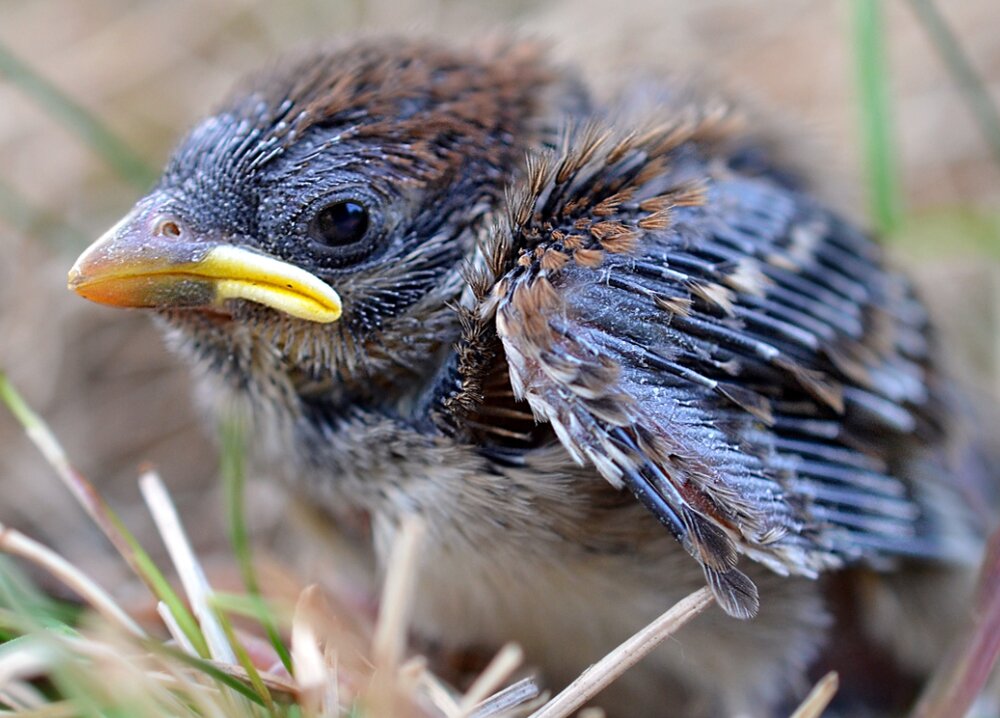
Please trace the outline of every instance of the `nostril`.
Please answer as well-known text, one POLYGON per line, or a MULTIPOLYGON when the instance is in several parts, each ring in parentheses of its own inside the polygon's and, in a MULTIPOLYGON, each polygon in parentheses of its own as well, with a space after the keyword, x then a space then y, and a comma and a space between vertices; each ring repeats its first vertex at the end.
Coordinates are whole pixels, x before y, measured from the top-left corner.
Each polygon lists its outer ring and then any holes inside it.
POLYGON ((153 234, 157 236, 162 236, 173 239, 180 238, 182 234, 182 228, 180 224, 176 219, 169 217, 160 217, 153 222, 153 234))

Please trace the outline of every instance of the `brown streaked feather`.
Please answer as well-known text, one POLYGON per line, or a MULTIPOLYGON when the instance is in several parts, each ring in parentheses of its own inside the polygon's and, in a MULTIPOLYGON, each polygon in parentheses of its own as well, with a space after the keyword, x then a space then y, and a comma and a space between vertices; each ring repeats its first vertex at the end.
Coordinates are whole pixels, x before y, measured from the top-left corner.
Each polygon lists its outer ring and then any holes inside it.
POLYGON ((628 486, 702 565, 707 581, 728 613, 746 618, 757 606, 754 586, 734 565, 740 552, 780 573, 813 574, 852 561, 916 554, 935 556, 948 550, 922 518, 920 490, 894 471, 892 453, 907 442, 906 422, 933 424, 923 367, 922 315, 914 310, 902 279, 883 268, 870 240, 845 226, 811 200, 765 178, 711 174, 711 155, 729 140, 723 114, 623 135, 588 126, 564 146, 563 155, 542 155, 528 164, 531 174, 512 199, 507 223, 493 234, 493 270, 504 284, 478 312, 495 318, 515 393, 527 401, 538 420, 549 423, 575 460, 590 463, 614 486, 628 486), (865 423, 898 436, 891 444, 862 437, 865 423), (855 461, 856 456, 883 457, 877 466, 855 461), (555 251, 559 262, 544 260, 555 251))
POLYGON ((540 61, 541 47, 528 43, 507 44, 489 43, 479 51, 446 49, 427 43, 378 41, 322 50, 284 61, 238 86, 219 111, 246 115, 249 103, 256 103, 257 124, 278 146, 290 144, 314 126, 339 127, 351 137, 375 136, 398 162, 440 174, 463 163, 460 150, 449 137, 481 136, 483 143, 477 148, 499 167, 515 159, 497 154, 503 144, 488 140, 523 133, 525 119, 538 116, 539 88, 554 82, 557 76, 540 61), (406 138, 405 144, 392 148, 393 138, 406 138))

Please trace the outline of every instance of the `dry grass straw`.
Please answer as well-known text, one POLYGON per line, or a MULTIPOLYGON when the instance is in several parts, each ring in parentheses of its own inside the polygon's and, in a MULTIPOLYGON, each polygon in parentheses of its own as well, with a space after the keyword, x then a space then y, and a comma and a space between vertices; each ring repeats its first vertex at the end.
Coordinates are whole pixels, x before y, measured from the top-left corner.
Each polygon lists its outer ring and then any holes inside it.
MULTIPOLYGON (((436 718, 500 718, 530 714, 530 718, 601 717, 602 710, 584 706, 653 649, 714 602, 706 587, 683 599, 599 661, 550 701, 541 700, 534 680, 526 677, 504 686, 522 666, 522 651, 515 645, 505 646, 462 695, 431 674, 423 658, 407 658, 407 636, 423 526, 416 518, 404 522, 392 551, 378 619, 367 650, 362 636, 346 633, 319 586, 302 587, 287 630, 291 640, 292 673, 285 671, 274 650, 270 668, 260 667, 263 639, 237 634, 192 547, 166 487, 155 472, 147 469, 140 478, 142 494, 177 571, 196 630, 194 638, 181 625, 176 607, 158 595, 157 613, 164 625, 143 627, 81 569, 15 529, 0 526, 0 550, 41 567, 78 595, 94 612, 83 623, 66 623, 34 610, 0 609, 0 625, 17 639, 0 647, 0 701, 11 715, 38 717, 100 713, 109 705, 124 706, 135 716, 185 715, 218 718, 240 715, 302 716, 308 718, 426 716, 436 718), (58 689, 53 693, 37 689, 38 679, 49 679, 58 689), (258 660, 250 660, 251 637, 258 660)), ((156 593, 166 581, 155 567, 144 566, 144 555, 86 480, 73 469, 55 437, 0 373, 0 394, 79 500, 108 532, 120 532, 114 544, 156 593)), ((791 718, 820 718, 837 689, 837 677, 833 672, 822 679, 791 718)), ((983 677, 963 671, 959 678, 942 682, 974 691, 983 677)), ((989 637, 997 615, 988 610, 970 645, 989 637)), ((996 603, 995 570, 980 592, 982 601, 996 603)), ((930 710, 918 714, 920 718, 942 718, 956 714, 930 710)), ((268 620, 279 621, 281 612, 271 611, 268 620)))
POLYGON ((713 601, 705 588, 690 595, 591 668, 555 698, 538 708, 539 689, 530 677, 505 685, 522 666, 523 654, 515 644, 503 647, 465 693, 456 692, 431 673, 422 657, 407 658, 407 636, 423 526, 417 518, 404 521, 393 549, 371 644, 366 650, 361 636, 346 635, 318 586, 302 587, 290 623, 292 672, 285 671, 274 650, 270 669, 260 667, 262 639, 255 637, 257 661, 252 660, 248 640, 236 631, 195 552, 165 485, 153 470, 145 470, 139 480, 141 492, 183 587, 183 600, 88 481, 74 469, 55 436, 0 373, 0 395, 71 492, 155 596, 161 626, 141 626, 95 580, 51 550, 14 529, 0 526, 0 550, 39 566, 80 597, 94 612, 81 623, 61 621, 23 598, 0 610, 0 625, 17 638, 0 647, 0 703, 18 716, 101 715, 109 705, 138 716, 182 715, 201 716, 286 715, 310 718, 423 716, 449 718, 500 718, 531 713, 532 718, 562 718, 570 715, 713 601), (50 680, 57 690, 44 693, 35 686, 39 679, 50 680))
POLYGON ((706 588, 702 588, 680 601, 667 611, 587 670, 541 710, 534 714, 532 718, 558 718, 572 714, 601 690, 608 686, 664 640, 713 603, 712 593, 706 588))
POLYGON ((911 718, 961 718, 970 714, 970 710, 988 683, 1000 656, 1000 528, 992 535, 984 558, 976 591, 970 623, 941 663, 938 673, 929 683, 911 718))
MULTIPOLYGON (((302 587, 286 633, 290 634, 291 671, 285 670, 278 652, 261 637, 237 633, 225 607, 235 605, 216 594, 189 541, 166 487, 155 472, 147 469, 139 479, 140 489, 184 589, 183 601, 90 483, 74 469, 55 436, 0 373, 0 395, 68 488, 154 594, 162 627, 143 626, 79 567, 19 531, 0 524, 0 550, 43 569, 76 594, 94 612, 83 621, 66 621, 50 610, 8 570, 0 570, 0 628, 14 639, 0 646, 0 702, 9 714, 21 716, 105 715, 109 705, 135 716, 179 715, 209 717, 268 715, 314 718, 362 717, 499 718, 530 714, 530 718, 601 717, 602 711, 584 706, 653 649, 714 602, 706 587, 683 599, 591 667, 551 700, 540 702, 538 687, 530 677, 503 687, 522 666, 522 651, 515 645, 505 646, 462 695, 431 674, 423 657, 407 658, 407 638, 423 525, 416 517, 403 522, 392 551, 378 619, 370 641, 346 631, 318 586, 302 587), (41 690, 39 680, 50 682, 55 689, 41 690)), ((913 718, 961 718, 985 686, 1000 649, 1000 532, 994 536, 985 560, 973 620, 913 713, 913 718)), ((837 674, 829 673, 819 682, 791 718, 820 718, 838 690, 837 674)), ((261 601, 248 601, 248 616, 263 607, 269 612, 256 628, 278 624, 281 614, 261 601)))
POLYGON ((816 684, 796 711, 792 714, 791 718, 820 718, 834 697, 839 687, 839 679, 836 672, 829 672, 816 684))

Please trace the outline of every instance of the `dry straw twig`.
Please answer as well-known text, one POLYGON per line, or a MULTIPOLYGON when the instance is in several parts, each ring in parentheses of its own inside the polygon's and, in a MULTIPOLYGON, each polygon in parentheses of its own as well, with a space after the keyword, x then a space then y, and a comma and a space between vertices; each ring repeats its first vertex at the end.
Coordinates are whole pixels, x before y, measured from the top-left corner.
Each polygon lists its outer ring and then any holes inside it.
POLYGON ((595 695, 608 686, 662 642, 713 603, 713 597, 709 588, 702 588, 680 601, 605 657, 585 671, 563 691, 530 718, 564 718, 571 715, 595 695))

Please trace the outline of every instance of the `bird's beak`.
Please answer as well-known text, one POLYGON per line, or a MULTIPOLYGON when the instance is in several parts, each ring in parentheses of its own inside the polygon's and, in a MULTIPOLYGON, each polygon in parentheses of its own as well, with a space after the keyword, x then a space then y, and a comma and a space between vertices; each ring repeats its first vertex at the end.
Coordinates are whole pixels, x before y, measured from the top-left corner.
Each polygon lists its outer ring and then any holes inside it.
POLYGON ((68 288, 89 300, 117 307, 184 308, 222 308, 227 300, 240 299, 259 303, 294 317, 320 323, 334 322, 341 316, 342 304, 338 294, 321 279, 291 264, 219 239, 194 236, 178 220, 156 214, 141 204, 90 246, 77 260, 68 273, 68 288))

